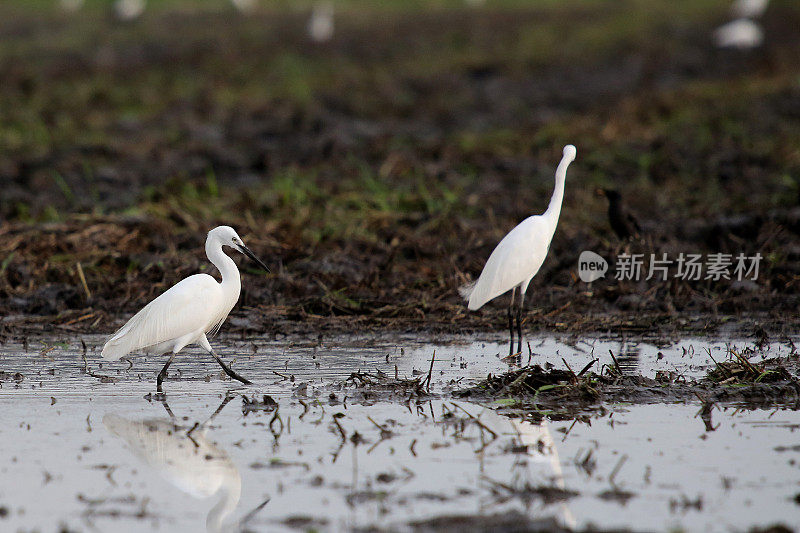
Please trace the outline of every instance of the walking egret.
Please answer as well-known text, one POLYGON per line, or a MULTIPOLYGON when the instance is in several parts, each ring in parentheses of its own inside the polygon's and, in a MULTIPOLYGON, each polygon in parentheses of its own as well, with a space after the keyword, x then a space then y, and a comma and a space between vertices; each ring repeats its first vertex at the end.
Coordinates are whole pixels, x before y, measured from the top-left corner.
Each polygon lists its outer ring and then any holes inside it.
POLYGON ((207 274, 197 274, 184 279, 152 301, 134 316, 105 343, 101 354, 104 359, 117 360, 133 351, 142 350, 146 353, 158 354, 173 352, 157 377, 157 391, 162 393, 162 383, 176 354, 187 345, 197 344, 210 353, 228 376, 245 384, 251 383, 228 367, 215 353, 208 340, 207 335, 216 333, 238 300, 241 288, 240 276, 237 266, 231 258, 223 252, 222 247, 228 246, 246 255, 269 273, 269 268, 248 249, 234 230, 228 226, 219 226, 209 232, 206 240, 205 249, 208 259, 221 272, 222 282, 207 274))
POLYGON ((555 188, 548 207, 545 213, 527 218, 508 233, 492 252, 477 281, 463 286, 458 290, 467 301, 469 310, 477 310, 489 301, 512 289, 512 293, 508 311, 508 320, 511 337, 509 353, 513 353, 514 330, 514 317, 513 308, 517 293, 519 293, 517 313, 518 354, 522 349, 522 337, 521 316, 525 293, 530 282, 539 270, 545 259, 558 222, 562 204, 566 174, 569 164, 576 158, 576 148, 572 145, 566 145, 563 150, 563 156, 556 170, 555 177, 555 188))

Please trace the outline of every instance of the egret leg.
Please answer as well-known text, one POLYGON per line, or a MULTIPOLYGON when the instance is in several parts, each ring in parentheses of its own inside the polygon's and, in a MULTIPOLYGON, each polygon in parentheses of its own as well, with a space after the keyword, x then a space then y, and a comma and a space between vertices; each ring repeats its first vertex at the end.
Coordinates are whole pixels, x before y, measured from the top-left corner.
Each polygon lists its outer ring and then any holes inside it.
POLYGON ((510 336, 509 355, 513 355, 514 335, 514 328, 513 315, 514 301, 516 293, 516 288, 512 289, 511 298, 508 309, 508 321, 510 336))
POLYGON ((524 298, 524 292, 520 289, 519 301, 519 305, 517 309, 517 324, 518 344, 517 353, 520 354, 522 353, 522 326, 521 321, 522 313, 524 298))
POLYGON ((162 383, 164 379, 165 379, 167 375, 167 371, 173 360, 176 354, 173 352, 168 360, 159 373, 157 377, 157 392, 163 392, 162 387, 162 383))
POLYGON ((250 385, 252 382, 241 376, 234 371, 225 364, 216 354, 213 350, 209 351, 216 361, 222 368, 225 373, 230 377, 244 384, 250 385))

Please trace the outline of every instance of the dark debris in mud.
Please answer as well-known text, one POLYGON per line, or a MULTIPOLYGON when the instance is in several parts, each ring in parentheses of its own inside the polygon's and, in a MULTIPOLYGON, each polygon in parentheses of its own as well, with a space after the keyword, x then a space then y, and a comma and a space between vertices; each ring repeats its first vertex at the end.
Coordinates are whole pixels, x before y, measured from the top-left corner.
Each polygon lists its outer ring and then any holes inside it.
POLYGON ((14 382, 19 383, 23 381, 25 377, 22 373, 18 372, 12 372, 0 371, 0 382, 6 381, 10 381, 14 382))
POLYGON ((271 396, 265 394, 261 399, 254 396, 250 398, 242 394, 242 412, 245 417, 252 412, 265 412, 270 413, 278 409, 279 405, 271 396))
POLYGON ((656 379, 622 373, 618 366, 604 367, 601 374, 583 371, 578 375, 570 370, 544 369, 537 365, 529 366, 496 376, 490 376, 475 386, 455 392, 455 396, 475 400, 500 401, 503 409, 522 411, 536 418, 565 416, 573 417, 585 410, 601 408, 604 403, 628 402, 638 404, 649 403, 701 401, 703 407, 698 414, 708 421, 707 427, 712 430, 710 414, 715 403, 739 403, 762 407, 772 405, 794 405, 800 408, 800 380, 798 374, 800 359, 796 354, 783 358, 768 358, 756 363, 747 358, 756 352, 749 348, 741 351, 730 350, 732 360, 721 362, 704 379, 688 380, 682 377, 658 375, 656 379))
POLYGON ((491 485, 491 489, 497 501, 502 503, 511 499, 519 499, 529 504, 535 501, 539 501, 546 505, 563 502, 580 495, 580 493, 574 491, 551 485, 543 485, 533 486, 527 483, 520 487, 515 487, 507 484, 490 481, 491 485))
POLYGON ((371 397, 386 396, 408 398, 423 398, 431 396, 430 387, 430 373, 414 378, 408 378, 392 377, 378 370, 374 372, 354 372, 345 380, 343 386, 347 388, 350 393, 356 392, 366 399, 371 397))
MULTIPOLYGON (((517 511, 513 511, 505 514, 478 516, 443 516, 410 523, 409 526, 414 533, 478 533, 565 533, 570 530, 560 526, 556 518, 545 518, 533 519, 517 511)), ((371 531, 381 531, 366 529, 364 533, 371 531)))
MULTIPOLYGON (((755 354, 755 350, 748 347, 744 350, 740 351, 733 349, 729 349, 730 360, 716 363, 716 367, 707 374, 706 379, 721 385, 735 384, 762 383, 797 382, 797 380, 784 365, 789 363, 789 359, 771 358, 757 362, 751 361, 750 357, 755 354)), ((794 357, 794 366, 797 367, 797 357, 794 357)))

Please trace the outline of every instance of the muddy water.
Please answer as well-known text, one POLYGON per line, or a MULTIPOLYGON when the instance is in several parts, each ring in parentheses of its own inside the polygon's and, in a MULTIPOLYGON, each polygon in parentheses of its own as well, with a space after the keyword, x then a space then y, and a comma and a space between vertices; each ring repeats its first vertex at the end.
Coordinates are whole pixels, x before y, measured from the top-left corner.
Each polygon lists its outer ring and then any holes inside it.
MULTIPOLYGON (((427 371, 435 349, 433 387, 438 392, 508 368, 504 343, 449 338, 426 344, 410 339, 339 339, 317 343, 220 339, 221 353, 257 385, 245 388, 220 380, 214 364, 194 350, 179 359, 166 384, 167 403, 143 399, 154 387, 154 375, 163 358, 135 358, 131 369, 123 362, 99 366, 93 348, 101 339, 86 336, 88 371, 105 379, 84 374, 80 339, 53 339, 0 347, 0 370, 23 373, 23 380, 5 379, 0 390, 0 480, 0 531, 32 530, 121 531, 293 531, 300 530, 343 531, 371 527, 402 531, 438 517, 492 515, 554 521, 566 527, 714 530, 740 529, 779 522, 796 528, 800 523, 800 418, 795 411, 715 408, 710 429, 697 415, 698 405, 608 405, 608 412, 587 422, 528 423, 504 418, 483 406, 441 398, 421 403, 379 400, 358 403, 338 384, 354 370, 396 372, 403 378, 427 371), (243 412, 239 395, 224 403, 228 391, 250 395, 270 394, 279 404, 277 412, 243 412)), ((709 357, 724 353, 725 344, 691 339, 668 345, 595 339, 573 342, 568 339, 540 338, 531 341, 534 362, 581 367, 595 357, 624 354, 626 369, 650 376, 659 370, 698 375, 709 357)), ((775 344, 774 355, 786 349, 775 344)))

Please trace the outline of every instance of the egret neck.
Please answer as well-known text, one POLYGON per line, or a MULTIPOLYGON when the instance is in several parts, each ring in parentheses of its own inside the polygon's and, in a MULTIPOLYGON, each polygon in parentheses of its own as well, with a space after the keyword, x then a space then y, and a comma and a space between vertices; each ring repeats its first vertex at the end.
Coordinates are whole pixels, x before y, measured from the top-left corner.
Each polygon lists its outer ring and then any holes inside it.
POLYGON ((240 273, 235 263, 222 249, 222 245, 218 239, 214 236, 209 235, 205 245, 205 249, 207 256, 210 261, 219 271, 222 277, 222 281, 221 286, 227 299, 235 303, 239 298, 241 287, 240 273))
POLYGON ((557 168, 555 175, 555 188, 548 207, 543 216, 551 225, 553 234, 559 219, 562 205, 567 169, 569 165, 575 158, 575 151, 574 146, 571 151, 568 147, 564 149, 564 154, 557 168))

